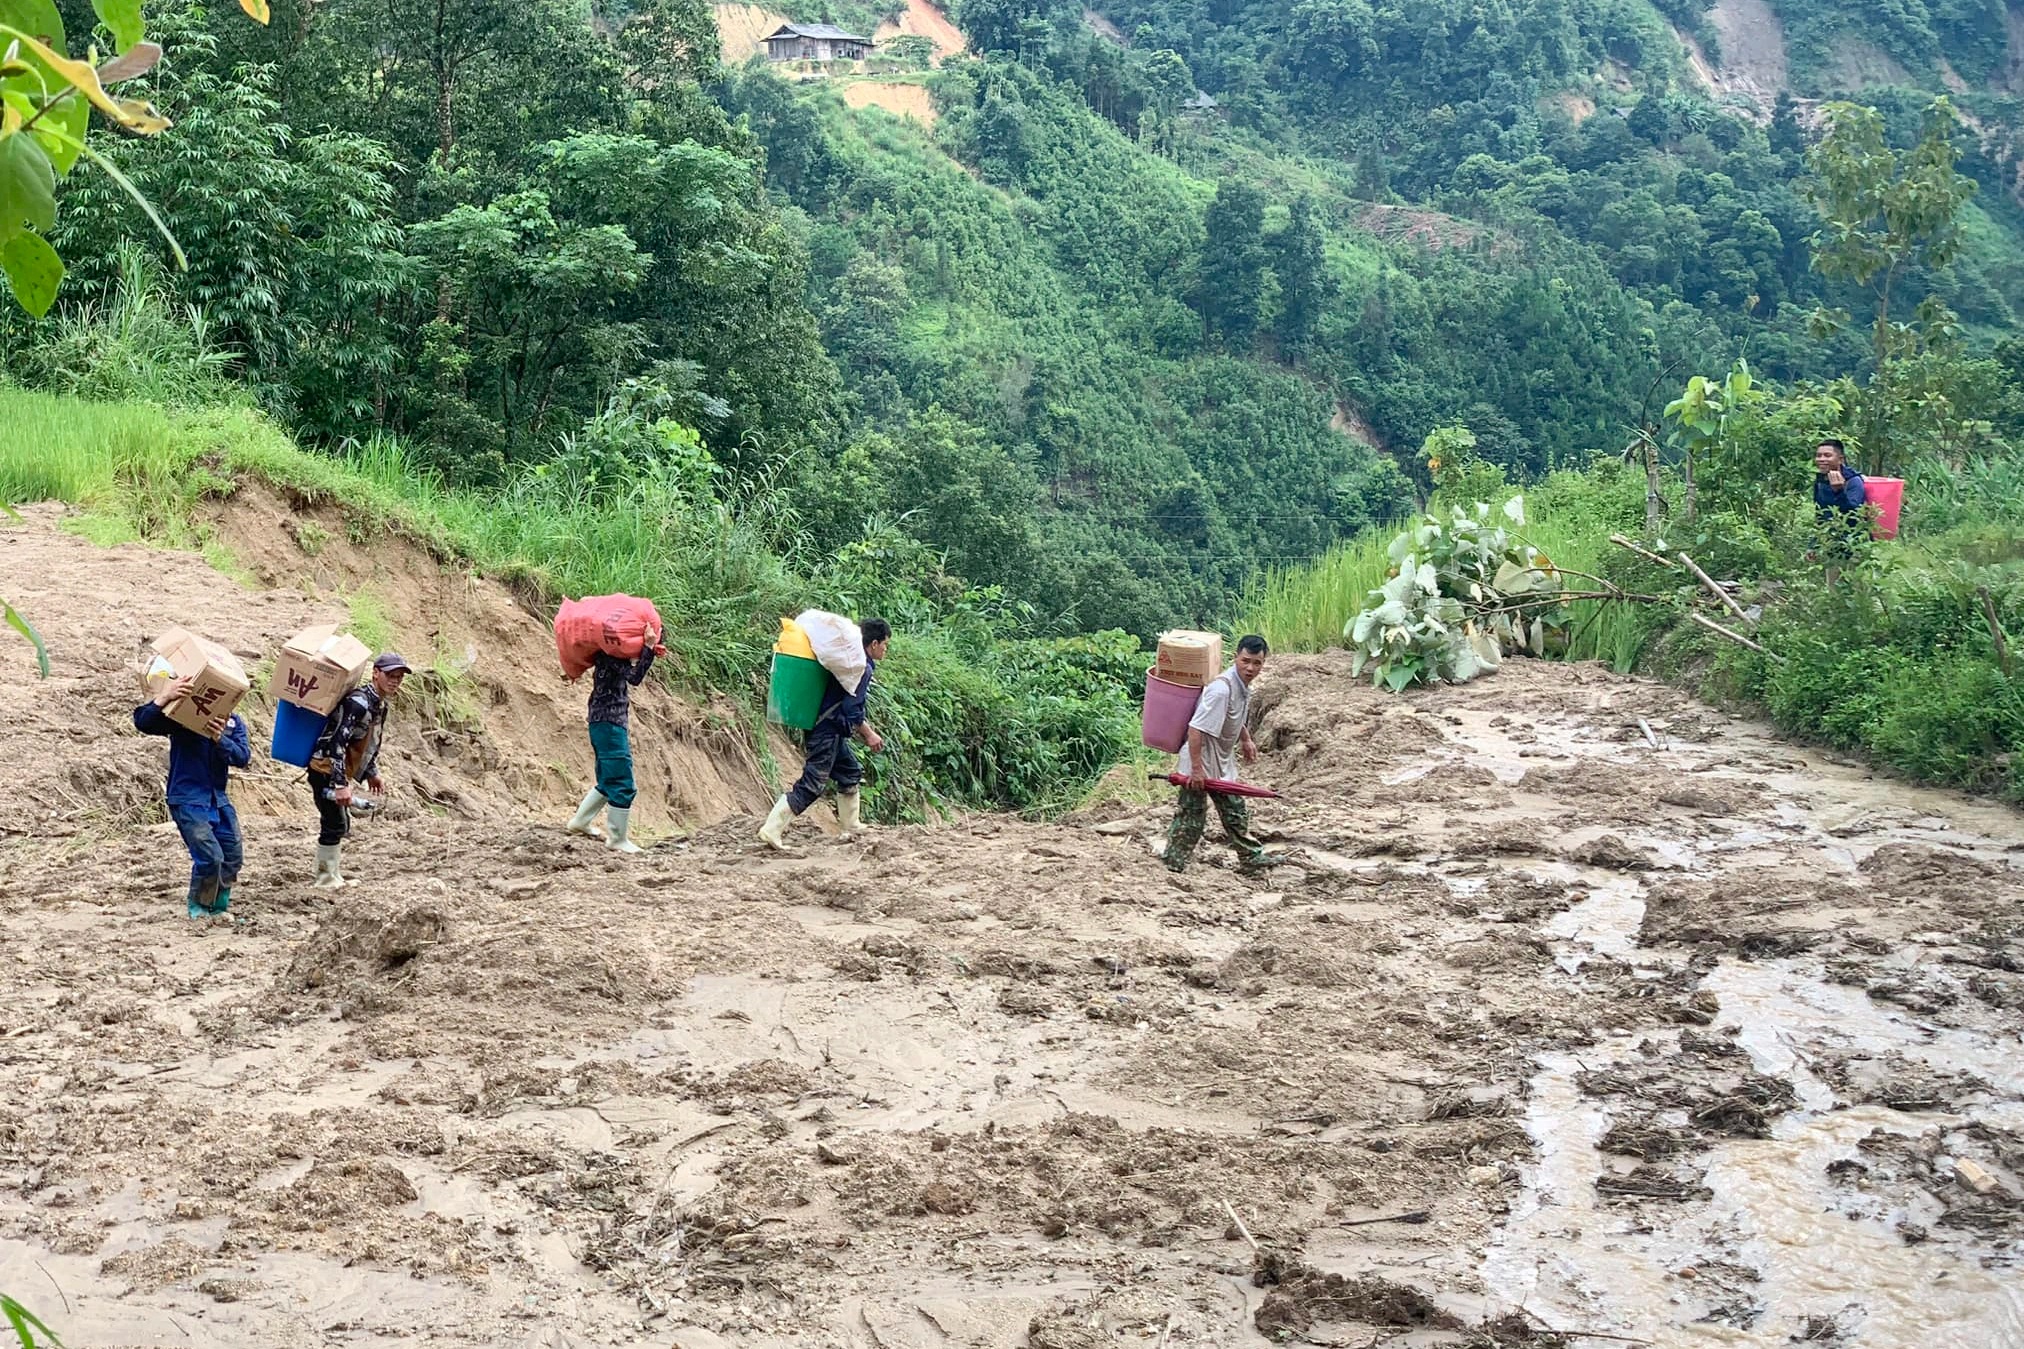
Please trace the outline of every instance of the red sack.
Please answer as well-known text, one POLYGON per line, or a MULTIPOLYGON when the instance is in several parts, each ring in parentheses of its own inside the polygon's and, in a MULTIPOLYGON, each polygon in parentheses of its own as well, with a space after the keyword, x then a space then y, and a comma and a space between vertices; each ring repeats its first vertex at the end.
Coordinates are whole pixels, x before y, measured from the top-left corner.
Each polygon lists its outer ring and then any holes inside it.
POLYGON ((563 602, 553 623, 557 650, 565 677, 573 680, 589 669, 599 650, 627 659, 637 658, 652 638, 657 642, 664 628, 653 602, 624 595, 608 595, 563 602))

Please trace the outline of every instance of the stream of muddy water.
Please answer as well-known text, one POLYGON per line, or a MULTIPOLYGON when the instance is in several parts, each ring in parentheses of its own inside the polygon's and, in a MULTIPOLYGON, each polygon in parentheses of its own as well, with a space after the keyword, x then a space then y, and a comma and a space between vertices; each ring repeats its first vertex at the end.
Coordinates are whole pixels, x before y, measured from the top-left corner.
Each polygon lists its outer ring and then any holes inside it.
MULTIPOLYGON (((2024 1345, 2024 1281, 2003 1243, 1927 1239, 1946 1208, 1930 1190, 1877 1200, 1838 1185, 1830 1168, 1854 1169, 1879 1140, 1933 1138, 1972 1122, 1960 1115, 1845 1103, 1817 1062, 1900 1058, 1942 1074, 1968 1074, 1988 1085, 1972 1123, 2014 1130, 2024 1126, 2024 1060, 2014 1037, 1931 1024, 1824 975, 1804 959, 1743 960, 1726 956, 1699 974, 1695 990, 1717 1012, 1708 1030, 1746 1051, 1753 1071, 1790 1085, 1797 1104, 1774 1120, 1768 1137, 1717 1141, 1699 1156, 1707 1198, 1681 1203, 1613 1204, 1596 1181, 1632 1163, 1598 1149, 1613 1113, 1582 1089, 1581 1076, 1663 1059, 1678 1048, 1680 1030, 1644 1028, 1538 1058, 1523 1116, 1538 1152, 1480 1270, 1492 1301, 1521 1308, 1541 1325, 1680 1346, 1836 1342, 1890 1349, 1978 1349, 2024 1345)), ((1827 763, 1791 763, 1791 747, 1777 746, 1784 773, 1811 799, 1812 810, 1781 809, 1785 842, 1817 849, 1821 867, 1853 873, 1858 859, 1887 844, 1909 842, 1995 857, 2016 851, 2015 816, 1937 794, 1890 789, 1897 827, 1863 817, 1885 797, 1875 784, 1827 763), (1858 848, 1822 828, 1835 820, 1861 822, 1858 848)), ((1643 946, 1646 883, 1636 875, 1574 873, 1550 863, 1537 869, 1586 886, 1587 897, 1539 927, 1554 948, 1560 978, 1579 981, 1593 962, 1654 980, 1683 974, 1691 951, 1643 946)), ((1649 837, 1637 840, 1686 873, 1768 840, 1761 831, 1742 829, 1702 852, 1649 837)), ((1525 771, 1499 738, 1466 721, 1457 738, 1509 782, 1525 771)), ((1719 762, 1703 747, 1670 745, 1643 760, 1651 771, 1707 771, 1719 762)))

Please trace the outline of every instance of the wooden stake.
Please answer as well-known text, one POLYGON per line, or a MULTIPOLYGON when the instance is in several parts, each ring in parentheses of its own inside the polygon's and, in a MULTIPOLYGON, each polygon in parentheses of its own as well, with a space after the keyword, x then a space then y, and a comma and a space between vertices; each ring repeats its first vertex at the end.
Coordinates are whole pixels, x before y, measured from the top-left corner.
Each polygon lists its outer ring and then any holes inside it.
POLYGON ((1627 549, 1669 570, 1677 570, 1677 564, 1635 543, 1620 533, 1614 533, 1609 536, 1611 542, 1627 549))
POLYGON ((1747 613, 1727 591, 1713 580, 1708 574, 1685 553, 1678 553, 1679 559, 1707 590, 1719 600, 1729 611, 1746 624, 1754 624, 1747 613))
POLYGON ((1243 1238, 1256 1253, 1260 1248, 1259 1244, 1249 1231, 1241 1218, 1236 1212, 1227 1199, 1222 1199, 1220 1203, 1243 1238))
POLYGON ((1758 643, 1716 622, 1697 612, 1690 612, 1687 617, 1702 626, 1730 640, 1780 663, 1786 663, 1786 657, 1768 651, 1758 643))

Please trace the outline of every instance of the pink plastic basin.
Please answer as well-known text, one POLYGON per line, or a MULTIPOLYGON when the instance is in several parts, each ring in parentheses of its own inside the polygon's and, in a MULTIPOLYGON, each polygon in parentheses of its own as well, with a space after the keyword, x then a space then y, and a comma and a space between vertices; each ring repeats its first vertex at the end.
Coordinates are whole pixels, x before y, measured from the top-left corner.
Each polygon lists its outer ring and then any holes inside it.
POLYGON ((1178 753, 1186 742, 1187 727, 1195 712, 1202 690, 1161 680, 1150 668, 1146 674, 1146 690, 1142 713, 1142 742, 1145 746, 1171 753, 1178 753))
POLYGON ((1904 485, 1903 480, 1877 477, 1864 479, 1865 501, 1875 507, 1876 515, 1873 537, 1880 540, 1889 540, 1897 537, 1904 485))

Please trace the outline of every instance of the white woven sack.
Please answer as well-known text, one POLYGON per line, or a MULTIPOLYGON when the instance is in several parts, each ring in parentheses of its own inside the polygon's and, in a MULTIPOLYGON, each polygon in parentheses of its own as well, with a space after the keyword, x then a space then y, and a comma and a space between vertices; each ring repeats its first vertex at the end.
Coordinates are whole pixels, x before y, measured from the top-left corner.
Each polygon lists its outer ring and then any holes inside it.
POLYGON ((800 614, 796 620, 806 633, 817 660, 843 687, 846 693, 854 694, 863 678, 868 664, 859 626, 850 619, 824 611, 811 609, 800 614))

